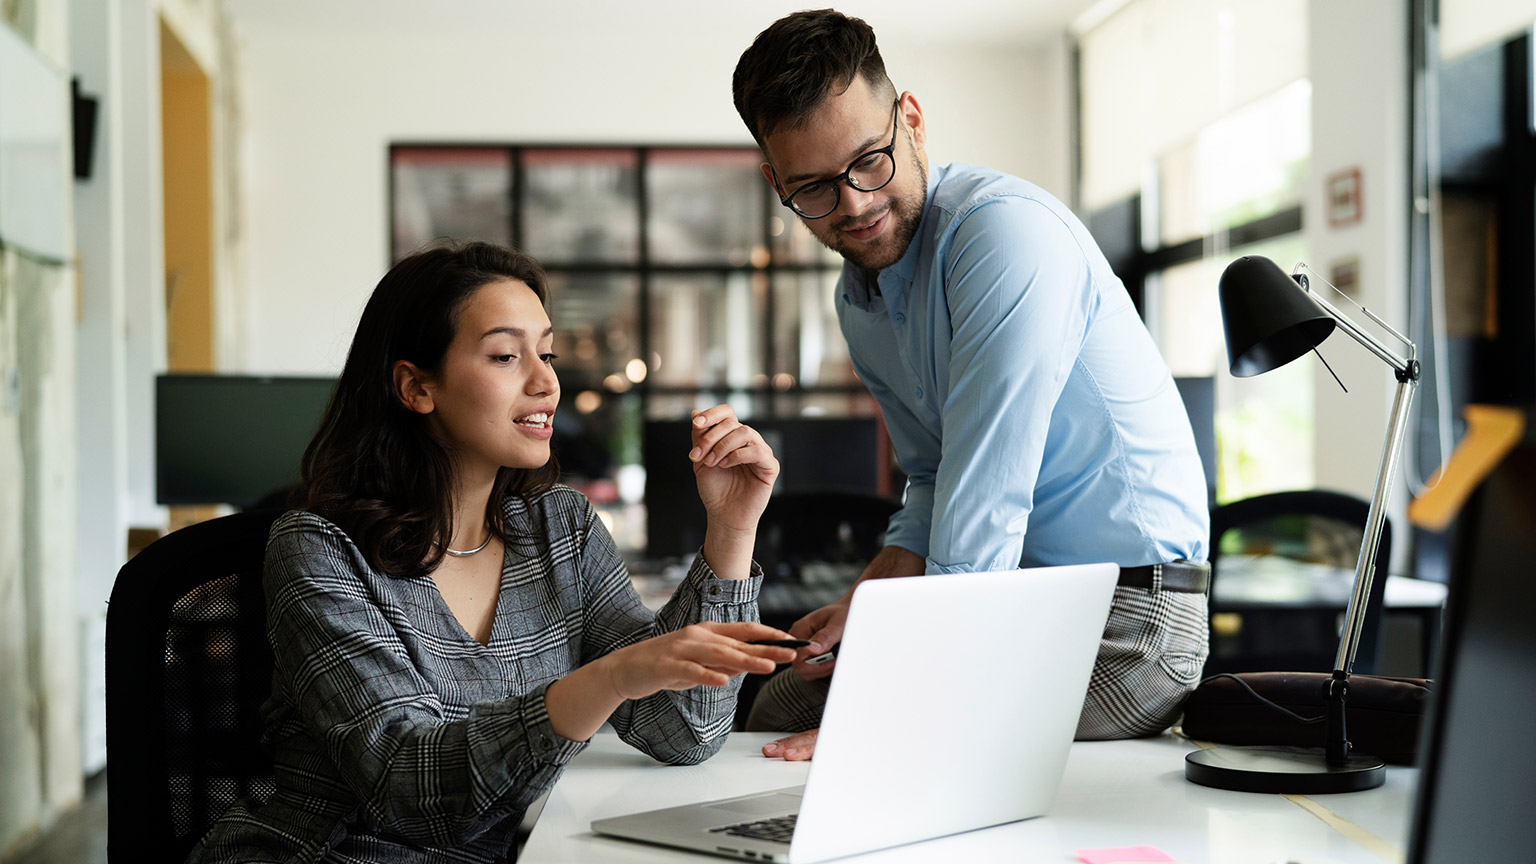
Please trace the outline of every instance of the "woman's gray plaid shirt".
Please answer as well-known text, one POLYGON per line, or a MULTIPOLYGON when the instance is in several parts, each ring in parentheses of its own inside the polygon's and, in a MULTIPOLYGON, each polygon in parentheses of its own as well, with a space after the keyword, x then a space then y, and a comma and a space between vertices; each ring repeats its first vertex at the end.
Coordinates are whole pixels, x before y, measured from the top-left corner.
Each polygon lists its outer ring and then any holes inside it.
MULTIPOLYGON (((587 662, 635 642, 701 621, 756 621, 760 570, 744 581, 719 580, 699 555, 667 606, 654 615, 640 603, 611 537, 584 495, 558 485, 529 504, 509 498, 504 505, 513 535, 531 541, 505 554, 497 609, 489 644, 482 646, 464 631, 428 575, 394 579, 371 569, 348 537, 333 524, 313 514, 291 511, 273 526, 264 567, 269 635, 275 658, 273 694, 263 710, 276 763, 276 792, 261 806, 238 805, 224 815, 194 851, 190 861, 354 862, 490 862, 505 856, 525 809, 554 783, 566 763, 585 746, 561 739, 551 728, 543 696, 547 685, 587 662)), ((622 739, 662 762, 693 764, 717 752, 731 727, 740 679, 724 687, 662 693, 625 703, 609 720, 622 739)))

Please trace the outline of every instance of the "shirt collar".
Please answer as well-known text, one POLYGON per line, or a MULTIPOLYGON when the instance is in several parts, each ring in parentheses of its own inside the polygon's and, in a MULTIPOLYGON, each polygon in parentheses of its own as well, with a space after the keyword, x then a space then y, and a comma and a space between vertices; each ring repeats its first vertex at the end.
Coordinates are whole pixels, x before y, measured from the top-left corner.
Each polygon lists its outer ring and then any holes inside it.
MULTIPOLYGON (((893 291, 899 294, 901 289, 888 281, 894 276, 901 286, 910 285, 914 278, 925 228, 934 201, 936 190, 947 171, 948 166, 934 166, 929 170, 926 196, 919 225, 902 257, 896 263, 880 272, 881 292, 889 296, 893 291)), ((865 311, 872 309, 875 299, 868 283, 865 270, 845 261, 843 269, 844 300, 865 311)))
POLYGON ((906 284, 910 284, 914 277, 926 227, 933 204, 936 191, 946 172, 948 166, 932 166, 929 172, 923 211, 918 227, 902 257, 894 264, 881 273, 882 277, 889 273, 899 278, 906 284))

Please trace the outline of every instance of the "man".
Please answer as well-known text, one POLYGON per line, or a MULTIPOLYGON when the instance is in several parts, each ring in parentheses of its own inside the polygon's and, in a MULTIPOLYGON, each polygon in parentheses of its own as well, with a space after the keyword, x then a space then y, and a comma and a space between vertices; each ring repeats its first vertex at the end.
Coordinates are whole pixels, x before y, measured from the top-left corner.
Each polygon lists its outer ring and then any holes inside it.
MULTIPOLYGON (((1042 189, 1000 172, 959 164, 929 169, 923 111, 915 95, 894 90, 869 25, 829 9, 791 14, 762 32, 740 59, 732 81, 735 107, 763 150, 765 179, 819 240, 846 259, 835 303, 856 370, 880 404, 899 461, 909 480, 903 509, 892 518, 883 549, 859 577, 868 579, 1110 560, 1123 568, 1077 733, 1080 739, 1155 734, 1174 721, 1207 653, 1205 547, 1209 531, 1203 474, 1186 414, 1170 374, 1124 289, 1078 218, 1042 189)), ((801 733, 766 746, 764 754, 809 759, 833 663, 807 664, 840 641, 851 593, 801 619, 790 632, 813 643, 761 690, 747 727, 801 733)), ((965 623, 934 621, 921 650, 943 651, 945 629, 965 623)))

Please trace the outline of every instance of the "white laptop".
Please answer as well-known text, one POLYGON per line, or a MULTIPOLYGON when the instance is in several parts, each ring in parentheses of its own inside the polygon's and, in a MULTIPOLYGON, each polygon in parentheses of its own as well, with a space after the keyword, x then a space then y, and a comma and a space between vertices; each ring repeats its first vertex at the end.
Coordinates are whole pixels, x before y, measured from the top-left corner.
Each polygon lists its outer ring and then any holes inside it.
POLYGON ((1119 572, 1114 564, 1089 564, 999 572, 884 579, 866 582, 855 591, 807 783, 798 787, 594 821, 596 833, 751 860, 808 864, 1044 815, 1054 800, 1083 703, 1119 572))

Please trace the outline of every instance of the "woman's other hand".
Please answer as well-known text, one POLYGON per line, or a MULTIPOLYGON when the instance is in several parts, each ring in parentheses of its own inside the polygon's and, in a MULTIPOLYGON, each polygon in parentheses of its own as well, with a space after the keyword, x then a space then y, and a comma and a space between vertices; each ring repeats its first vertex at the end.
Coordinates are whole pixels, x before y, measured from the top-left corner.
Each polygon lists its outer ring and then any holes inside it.
POLYGON ((712 526, 736 533, 753 534, 760 516, 765 508, 780 470, 780 466, 771 449, 756 430, 739 422, 732 407, 721 404, 693 414, 691 428, 693 449, 688 453, 696 475, 698 490, 712 526))

